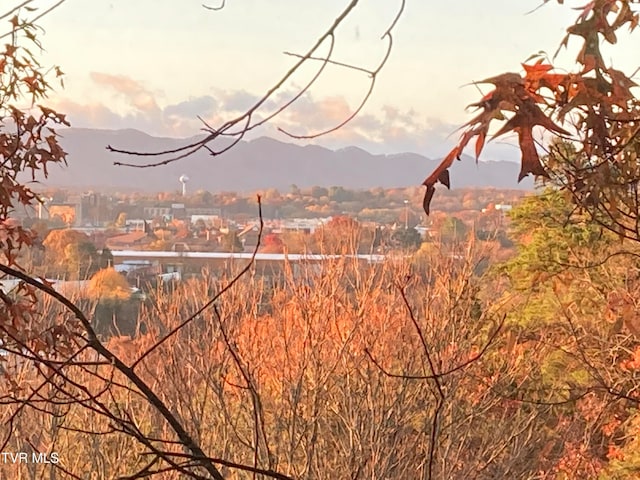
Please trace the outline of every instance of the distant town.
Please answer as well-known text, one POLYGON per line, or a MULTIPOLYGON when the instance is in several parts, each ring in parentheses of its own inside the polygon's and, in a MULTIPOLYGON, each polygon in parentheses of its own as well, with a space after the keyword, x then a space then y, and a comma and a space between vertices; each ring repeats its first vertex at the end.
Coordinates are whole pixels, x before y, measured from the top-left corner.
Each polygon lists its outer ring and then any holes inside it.
POLYGON ((286 258, 293 261, 309 260, 318 255, 352 254, 361 256, 361 260, 371 262, 390 252, 418 250, 423 242, 440 241, 455 237, 464 238, 472 229, 478 238, 496 236, 504 238, 505 211, 527 193, 520 190, 501 190, 493 188, 444 191, 437 197, 434 214, 427 218, 421 208, 422 188, 350 190, 339 186, 302 188, 293 185, 285 192, 274 189, 244 195, 234 192, 188 191, 188 177, 182 176, 177 191, 152 194, 129 193, 77 192, 60 189, 42 190, 39 204, 31 210, 16 211, 12 221, 31 228, 38 236, 35 243, 42 248, 28 250, 29 261, 43 277, 66 281, 87 281, 99 268, 112 267, 124 274, 134 287, 162 280, 178 280, 190 275, 197 275, 204 266, 217 269, 231 261, 250 257, 257 247, 256 263, 272 268, 286 258), (258 194, 261 198, 262 222, 261 240, 258 248, 261 219, 258 214, 258 194))

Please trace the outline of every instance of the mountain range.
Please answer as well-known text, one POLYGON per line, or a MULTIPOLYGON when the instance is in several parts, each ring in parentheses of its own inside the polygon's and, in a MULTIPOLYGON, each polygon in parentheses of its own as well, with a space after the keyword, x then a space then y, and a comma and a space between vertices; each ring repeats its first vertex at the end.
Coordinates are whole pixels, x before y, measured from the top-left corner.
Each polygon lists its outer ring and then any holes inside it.
MULTIPOLYGON (((168 191, 181 189, 178 178, 185 173, 189 179, 187 186, 188 190, 230 191, 247 192, 271 188, 287 191, 294 184, 301 188, 313 186, 342 186, 346 188, 403 187, 418 185, 440 162, 415 153, 372 154, 357 147, 332 150, 316 145, 301 146, 265 137, 239 142, 225 153, 213 158, 204 148, 187 158, 166 165, 150 168, 134 168, 114 165, 115 161, 141 164, 146 161, 156 161, 167 157, 132 156, 113 153, 106 149, 107 145, 122 149, 149 152, 175 149, 195 141, 198 137, 183 139, 154 137, 137 130, 106 130, 71 128, 60 131, 60 142, 68 154, 66 167, 52 167, 43 184, 49 186, 94 189, 153 191, 168 191)), ((528 178, 517 184, 519 164, 507 161, 481 161, 478 165, 472 157, 464 156, 451 167, 451 188, 472 187, 533 188, 533 180, 528 178)), ((231 142, 224 138, 215 148, 223 148, 231 142)))

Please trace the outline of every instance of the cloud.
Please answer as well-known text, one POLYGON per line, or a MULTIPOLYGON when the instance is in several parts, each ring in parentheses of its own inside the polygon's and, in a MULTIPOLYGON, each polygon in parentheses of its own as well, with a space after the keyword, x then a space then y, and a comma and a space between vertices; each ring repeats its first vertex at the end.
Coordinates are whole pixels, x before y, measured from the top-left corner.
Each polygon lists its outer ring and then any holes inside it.
POLYGON ((124 75, 115 75, 102 72, 89 72, 90 77, 95 83, 109 86, 117 91, 127 95, 133 95, 145 90, 140 83, 124 75))
MULTIPOLYGON (((452 148, 458 138, 454 133, 458 127, 420 114, 414 110, 403 110, 387 104, 377 108, 367 104, 361 113, 346 125, 330 134, 309 140, 296 140, 283 134, 278 128, 295 135, 313 135, 335 127, 351 115, 355 107, 342 96, 315 97, 307 91, 296 102, 265 125, 249 133, 245 138, 249 139, 264 135, 301 144, 314 143, 331 148, 342 148, 355 145, 375 153, 415 152, 434 158, 442 157, 452 148)), ((243 90, 235 91, 220 90, 207 95, 193 97, 174 103, 161 105, 152 92, 139 82, 126 76, 93 72, 89 75, 95 83, 114 92, 118 102, 110 102, 108 106, 99 102, 84 104, 67 99, 59 100, 54 106, 67 115, 74 126, 99 128, 136 128, 153 135, 188 137, 199 133, 203 125, 198 116, 214 128, 235 117, 259 101, 257 96, 243 90)), ((295 90, 282 90, 268 100, 251 119, 256 122, 276 111, 297 94, 295 90)), ((511 145, 505 146, 488 144, 485 158, 513 158, 517 153, 511 145)))
POLYGON ((50 102, 55 110, 66 114, 72 125, 86 127, 113 128, 122 128, 123 117, 102 104, 98 103, 81 104, 69 99, 64 98, 60 99, 55 99, 50 102))
MULTIPOLYGON (((329 129, 343 122, 352 112, 350 105, 344 97, 340 96, 331 96, 322 98, 318 100, 314 99, 311 94, 307 92, 299 98, 288 108, 278 116, 276 123, 284 123, 288 125, 294 134, 308 134, 314 131, 321 131, 329 129)), ((295 92, 282 92, 269 103, 269 108, 274 111, 287 102, 295 96, 295 92)))
POLYGON ((223 109, 227 111, 242 112, 247 110, 259 101, 260 97, 259 97, 244 90, 239 90, 237 91, 222 91, 218 92, 218 96, 220 97, 223 109))
POLYGON ((97 84, 102 86, 109 87, 124 98, 131 106, 137 110, 151 114, 156 114, 161 111, 152 93, 148 90, 140 83, 124 75, 115 75, 99 72, 90 72, 90 78, 97 84))
POLYGON ((162 94, 155 94, 141 83, 124 75, 115 75, 99 72, 90 72, 90 79, 101 88, 101 101, 93 101, 81 103, 73 99, 63 98, 52 99, 52 105, 60 111, 66 113, 73 126, 82 127, 119 129, 126 128, 135 128, 153 135, 180 137, 191 136, 198 133, 204 124, 196 117, 200 116, 213 120, 220 120, 216 114, 217 104, 216 99, 209 95, 189 98, 183 101, 162 106, 156 97, 162 97, 162 94))
POLYGON ((72 100, 63 98, 61 99, 54 99, 48 103, 57 111, 65 114, 73 127, 116 129, 131 128, 158 135, 164 135, 168 133, 166 128, 158 128, 159 123, 157 114, 151 116, 143 112, 135 110, 124 113, 115 111, 101 103, 96 102, 81 104, 72 100))
MULTIPOLYGON (((449 135, 456 130, 456 126, 423 116, 414 110, 403 111, 394 106, 384 105, 378 109, 365 105, 363 111, 341 128, 326 135, 313 140, 313 142, 333 148, 341 148, 351 145, 356 145, 375 153, 414 152, 432 156, 440 156, 447 152, 455 143, 455 137, 449 135)), ((331 129, 340 124, 350 117, 356 107, 352 105, 342 96, 323 97, 317 100, 308 92, 298 102, 273 121, 277 126, 294 135, 313 135, 331 129)))
POLYGON ((208 94, 204 96, 196 97, 191 97, 187 100, 164 107, 163 112, 166 115, 171 115, 188 118, 194 118, 198 116, 209 117, 216 111, 218 104, 214 98, 208 94))

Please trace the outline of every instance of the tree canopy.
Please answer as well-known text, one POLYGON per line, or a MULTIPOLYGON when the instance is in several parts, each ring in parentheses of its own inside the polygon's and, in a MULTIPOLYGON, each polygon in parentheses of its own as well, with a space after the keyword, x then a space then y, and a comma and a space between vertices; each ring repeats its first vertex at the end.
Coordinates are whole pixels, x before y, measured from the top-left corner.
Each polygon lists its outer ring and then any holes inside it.
POLYGON ((87 278, 100 268, 101 263, 101 259, 94 245, 86 234, 76 230, 67 228, 65 229, 57 229, 51 230, 43 241, 43 245, 45 249, 45 255, 48 261, 46 274, 51 275, 76 276, 83 278, 87 278))

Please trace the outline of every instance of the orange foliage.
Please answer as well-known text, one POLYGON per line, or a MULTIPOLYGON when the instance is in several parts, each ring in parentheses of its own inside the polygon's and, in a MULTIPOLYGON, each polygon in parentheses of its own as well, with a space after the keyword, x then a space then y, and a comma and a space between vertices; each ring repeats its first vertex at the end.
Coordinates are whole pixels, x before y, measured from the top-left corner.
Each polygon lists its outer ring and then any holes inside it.
POLYGON ((88 289, 90 297, 96 300, 119 301, 124 301, 131 297, 131 291, 128 283, 125 277, 113 268, 107 268, 99 271, 91 278, 88 289))
POLYGON ((616 460, 623 461, 624 459, 624 452, 618 447, 612 444, 608 445, 607 458, 610 460, 616 460))
POLYGON ((632 371, 636 371, 640 369, 640 347, 636 347, 632 354, 631 358, 624 360, 620 362, 620 366, 623 370, 632 371))
MULTIPOLYGON (((299 378, 313 379, 315 366, 323 365, 337 375, 344 374, 369 361, 365 349, 385 363, 402 358, 404 353, 416 340, 406 321, 406 314, 392 294, 376 293, 377 300, 365 303, 360 310, 347 298, 345 292, 319 292, 301 284, 293 295, 286 297, 281 292, 273 300, 274 314, 253 318, 245 318, 241 324, 235 338, 243 359, 253 367, 253 374, 261 387, 275 394, 285 385, 295 384, 299 378)), ((227 379, 234 384, 242 384, 241 378, 236 372, 227 379)), ((321 381, 317 378, 310 381, 321 381)))
POLYGON ((262 241, 261 252, 266 253, 282 253, 284 250, 284 243, 280 237, 275 234, 271 233, 264 236, 262 241))
POLYGON ((43 243, 46 249, 54 256, 60 259, 64 257, 63 253, 68 245, 75 244, 90 243, 90 238, 82 232, 71 229, 56 229, 49 232, 43 243))

